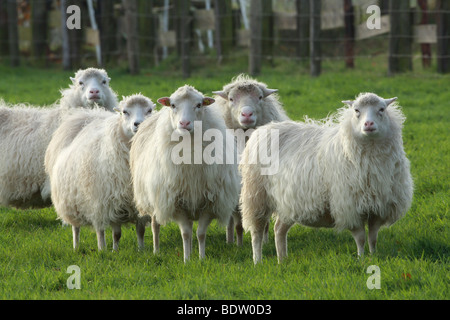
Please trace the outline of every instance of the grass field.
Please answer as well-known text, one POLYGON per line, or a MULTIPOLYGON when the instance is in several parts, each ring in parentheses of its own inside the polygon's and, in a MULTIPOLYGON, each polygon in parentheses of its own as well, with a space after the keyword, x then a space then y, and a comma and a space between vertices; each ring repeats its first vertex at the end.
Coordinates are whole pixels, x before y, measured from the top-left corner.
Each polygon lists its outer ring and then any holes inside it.
MULTIPOLYGON (((322 118, 342 106, 340 101, 353 98, 361 91, 374 92, 386 98, 397 96, 407 118, 404 130, 405 149, 411 164, 415 187, 414 200, 411 209, 404 218, 389 228, 380 230, 377 253, 357 260, 355 243, 348 230, 341 233, 326 229, 314 229, 298 226, 293 227, 288 235, 289 257, 281 266, 277 262, 272 227, 270 231, 270 241, 263 248, 264 259, 262 265, 253 266, 250 234, 245 234, 243 248, 225 244, 225 228, 213 223, 208 230, 205 260, 199 261, 197 257, 197 241, 193 242, 193 254, 190 262, 183 264, 182 242, 177 225, 171 224, 161 228, 161 253, 155 256, 152 252, 151 228, 146 228, 146 250, 138 252, 134 225, 124 228, 119 252, 111 252, 112 242, 110 229, 107 233, 108 251, 97 252, 95 232, 88 228, 81 229, 80 251, 72 251, 72 236, 70 227, 62 227, 53 208, 38 210, 18 210, 0 207, 0 299, 450 299, 450 293, 450 218, 449 214, 450 192, 450 75, 442 76, 427 70, 387 78, 383 62, 360 63, 355 71, 334 66, 328 70, 325 63, 323 75, 315 79, 310 78, 304 69, 289 63, 278 64, 275 68, 264 69, 259 79, 273 88, 278 88, 281 99, 290 117, 299 120, 305 115, 314 118, 322 118), (65 283, 70 275, 66 271, 72 264, 80 267, 81 290, 70 290, 65 283), (370 275, 365 272, 371 264, 380 268, 381 289, 369 290, 366 283, 370 275)), ((158 97, 169 95, 180 85, 188 82, 209 96, 213 90, 218 90, 235 75, 246 70, 246 66, 212 67, 206 71, 196 71, 188 81, 152 68, 137 76, 130 76, 122 69, 107 70, 112 80, 111 85, 121 96, 141 92, 156 101, 158 97)), ((12 102, 28 102, 34 104, 49 104, 59 98, 59 89, 68 85, 71 72, 20 67, 16 69, 0 66, 0 97, 12 102)))

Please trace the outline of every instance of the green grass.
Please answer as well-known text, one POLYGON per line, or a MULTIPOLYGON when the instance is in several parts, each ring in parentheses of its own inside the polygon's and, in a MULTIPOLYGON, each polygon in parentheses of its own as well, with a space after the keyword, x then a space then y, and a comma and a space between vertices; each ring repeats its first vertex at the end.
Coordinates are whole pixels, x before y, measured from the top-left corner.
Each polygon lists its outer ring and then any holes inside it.
MULTIPOLYGON (((225 229, 213 223, 207 233, 206 260, 198 261, 196 239, 191 262, 183 264, 182 242, 177 225, 171 224, 161 228, 161 251, 159 255, 152 254, 151 228, 147 228, 145 251, 138 251, 134 225, 124 228, 119 252, 97 252, 95 232, 88 228, 82 228, 79 252, 73 252, 71 229, 60 225, 53 208, 38 210, 18 210, 0 207, 0 299, 449 299, 450 270, 449 265, 450 226, 449 215, 450 157, 449 126, 450 76, 438 75, 432 71, 420 71, 387 78, 384 60, 369 61, 358 61, 356 70, 345 70, 340 63, 326 62, 322 76, 313 79, 308 76, 307 69, 285 61, 277 62, 274 68, 264 68, 260 79, 278 90, 287 112, 294 119, 302 119, 304 115, 314 118, 322 118, 342 105, 340 100, 351 99, 361 91, 372 91, 386 98, 397 96, 407 118, 404 130, 404 141, 415 183, 415 192, 412 207, 405 217, 388 229, 382 229, 379 234, 378 253, 360 259, 356 258, 356 246, 349 232, 337 233, 333 230, 294 226, 288 234, 288 258, 281 266, 277 262, 272 229, 269 243, 263 247, 263 265, 253 266, 250 234, 245 234, 243 248, 225 244, 225 229), (369 290, 365 284, 369 276, 366 272, 369 265, 377 265, 381 272, 381 290, 369 290), (66 285, 69 275, 66 271, 70 265, 78 265, 81 271, 81 290, 69 290, 66 285)), ((170 95, 179 85, 190 83, 206 94, 219 89, 237 73, 246 71, 245 62, 239 61, 234 64, 204 68, 194 72, 191 79, 183 80, 175 73, 165 72, 163 67, 145 70, 138 76, 130 76, 121 68, 108 70, 112 80, 111 85, 121 96, 141 92, 156 101, 158 97, 170 95)), ((71 72, 21 67, 16 69, 0 66, 0 96, 8 101, 47 105, 59 98, 58 89, 67 86, 71 72)), ((108 229, 107 238, 108 248, 112 247, 111 233, 108 229)))

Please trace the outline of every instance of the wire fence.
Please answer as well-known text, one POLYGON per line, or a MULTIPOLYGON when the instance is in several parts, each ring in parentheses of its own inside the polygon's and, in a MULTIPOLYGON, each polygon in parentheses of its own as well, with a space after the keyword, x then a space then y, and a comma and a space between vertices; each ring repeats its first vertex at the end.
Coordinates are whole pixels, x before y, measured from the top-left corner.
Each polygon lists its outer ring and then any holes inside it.
POLYGON ((313 76, 320 75, 322 61, 341 61, 348 68, 357 68, 355 60, 372 58, 376 56, 387 61, 387 73, 410 71, 417 67, 432 68, 441 73, 450 72, 450 0, 121 0, 0 0, 0 62, 14 66, 24 63, 46 66, 57 66, 69 70, 90 65, 105 67, 127 64, 130 73, 138 73, 141 68, 157 66, 161 64, 178 66, 173 70, 189 78, 192 69, 207 68, 209 62, 227 64, 239 59, 248 59, 248 73, 259 74, 263 65, 270 67, 276 61, 292 61, 309 67, 313 76), (412 62, 421 59, 421 64, 412 62))

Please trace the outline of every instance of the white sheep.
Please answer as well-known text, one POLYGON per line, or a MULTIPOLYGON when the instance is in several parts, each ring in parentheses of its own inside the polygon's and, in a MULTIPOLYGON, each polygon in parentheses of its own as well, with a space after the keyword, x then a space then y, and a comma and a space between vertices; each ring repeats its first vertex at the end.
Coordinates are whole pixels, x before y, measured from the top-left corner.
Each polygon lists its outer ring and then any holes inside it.
POLYGON ((266 84, 251 78, 243 73, 238 76, 233 78, 231 82, 223 87, 223 90, 217 91, 212 91, 215 95, 215 103, 211 107, 222 113, 227 127, 233 129, 248 129, 255 128, 273 121, 280 121, 289 120, 280 102, 277 93, 278 89, 269 89, 266 84))
POLYGON ((113 114, 102 109, 80 110, 67 117, 56 131, 46 153, 48 159, 48 154, 53 154, 54 161, 46 163, 46 171, 49 175, 51 187, 51 198, 58 216, 61 220, 72 225, 74 249, 78 248, 80 226, 85 225, 92 225, 97 232, 98 250, 106 249, 104 231, 110 224, 113 231, 113 249, 117 251, 119 240, 121 236, 121 224, 128 222, 136 222, 136 230, 138 238, 139 247, 143 247, 146 218, 138 218, 138 213, 133 204, 133 195, 129 165, 129 149, 131 144, 130 140, 146 117, 150 116, 155 106, 149 99, 139 94, 126 97, 121 101, 117 110, 120 114, 113 114), (78 134, 66 147, 61 148, 57 143, 66 143, 60 137, 71 133, 74 125, 80 125, 86 118, 90 122, 86 125, 82 125, 78 134))
POLYGON ((57 128, 68 111, 78 107, 91 108, 96 104, 112 111, 117 105, 117 96, 109 86, 109 78, 104 70, 90 68, 85 70, 80 70, 75 74, 75 78, 71 78, 73 83, 70 88, 62 91, 62 98, 54 104, 46 108, 38 108, 23 104, 13 105, 0 101, 0 204, 6 206, 10 205, 22 208, 33 207, 45 207, 50 205, 50 192, 44 168, 44 155, 53 133, 57 128))
MULTIPOLYGON (((241 129, 247 131, 244 139, 238 140, 238 148, 242 150, 246 141, 253 130, 272 121, 282 121, 289 120, 280 102, 277 93, 278 89, 269 89, 265 83, 255 80, 244 74, 241 74, 236 77, 220 91, 214 91, 215 97, 215 102, 211 107, 215 109, 222 114, 228 128, 235 129, 241 129)), ((243 237, 242 221, 240 212, 237 209, 233 214, 227 229, 227 243, 233 243, 234 239, 234 227, 236 230, 237 245, 242 245, 243 237)), ((269 225, 267 224, 265 236, 267 241, 268 229, 269 225)))
POLYGON ((158 114, 145 121, 133 139, 130 154, 130 164, 133 182, 136 207, 141 215, 151 215, 155 254, 159 249, 159 226, 173 220, 178 223, 183 240, 184 258, 185 263, 189 258, 191 251, 193 220, 198 220, 197 236, 199 245, 199 255, 201 259, 205 256, 205 240, 207 228, 212 220, 216 219, 223 224, 228 223, 232 212, 239 200, 239 182, 236 158, 231 161, 211 160, 208 156, 228 156, 235 151, 234 135, 227 131, 222 117, 207 106, 215 101, 205 96, 191 86, 185 85, 177 90, 169 97, 159 98, 158 102, 165 106, 158 114), (214 142, 208 143, 211 139, 214 135, 214 142))
POLYGON ((244 151, 240 166, 243 181, 240 201, 245 231, 251 231, 254 263, 260 262, 262 257, 262 237, 264 225, 273 213, 277 217, 274 230, 277 253, 280 263, 287 254, 287 232, 294 223, 315 227, 333 227, 338 230, 349 229, 356 241, 359 256, 364 253, 365 235, 365 223, 368 222, 370 252, 374 252, 379 228, 384 225, 390 225, 402 217, 410 208, 413 192, 413 183, 410 172, 410 165, 403 148, 402 128, 405 118, 399 106, 392 103, 398 98, 384 99, 372 93, 359 94, 355 101, 343 101, 350 107, 344 107, 323 122, 313 121, 307 119, 306 123, 289 121, 269 124, 256 130, 249 140, 244 151), (256 156, 259 148, 266 148, 273 135, 278 137, 278 145, 270 143, 273 152, 277 152, 279 156, 278 172, 272 175, 262 175, 260 161, 256 156), (274 151, 273 144, 279 149, 274 151))

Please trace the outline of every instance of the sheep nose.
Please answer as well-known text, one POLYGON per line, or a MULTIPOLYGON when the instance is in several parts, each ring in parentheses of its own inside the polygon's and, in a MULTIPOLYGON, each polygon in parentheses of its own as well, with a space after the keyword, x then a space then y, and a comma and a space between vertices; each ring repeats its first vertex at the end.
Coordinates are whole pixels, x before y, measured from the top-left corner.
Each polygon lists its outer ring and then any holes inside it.
POLYGON ((142 122, 134 122, 134 125, 137 129, 141 123, 142 122))
POLYGON ((243 117, 248 118, 252 116, 253 114, 253 112, 249 111, 247 112, 242 112, 241 114, 243 117))
POLYGON ((365 127, 370 127, 374 125, 374 122, 372 121, 366 121, 364 124, 365 127))
POLYGON ((179 122, 182 127, 186 127, 192 122, 188 121, 181 121, 179 122))
POLYGON ((91 94, 97 94, 101 91, 98 89, 94 89, 96 88, 92 89, 89 91, 91 94))

